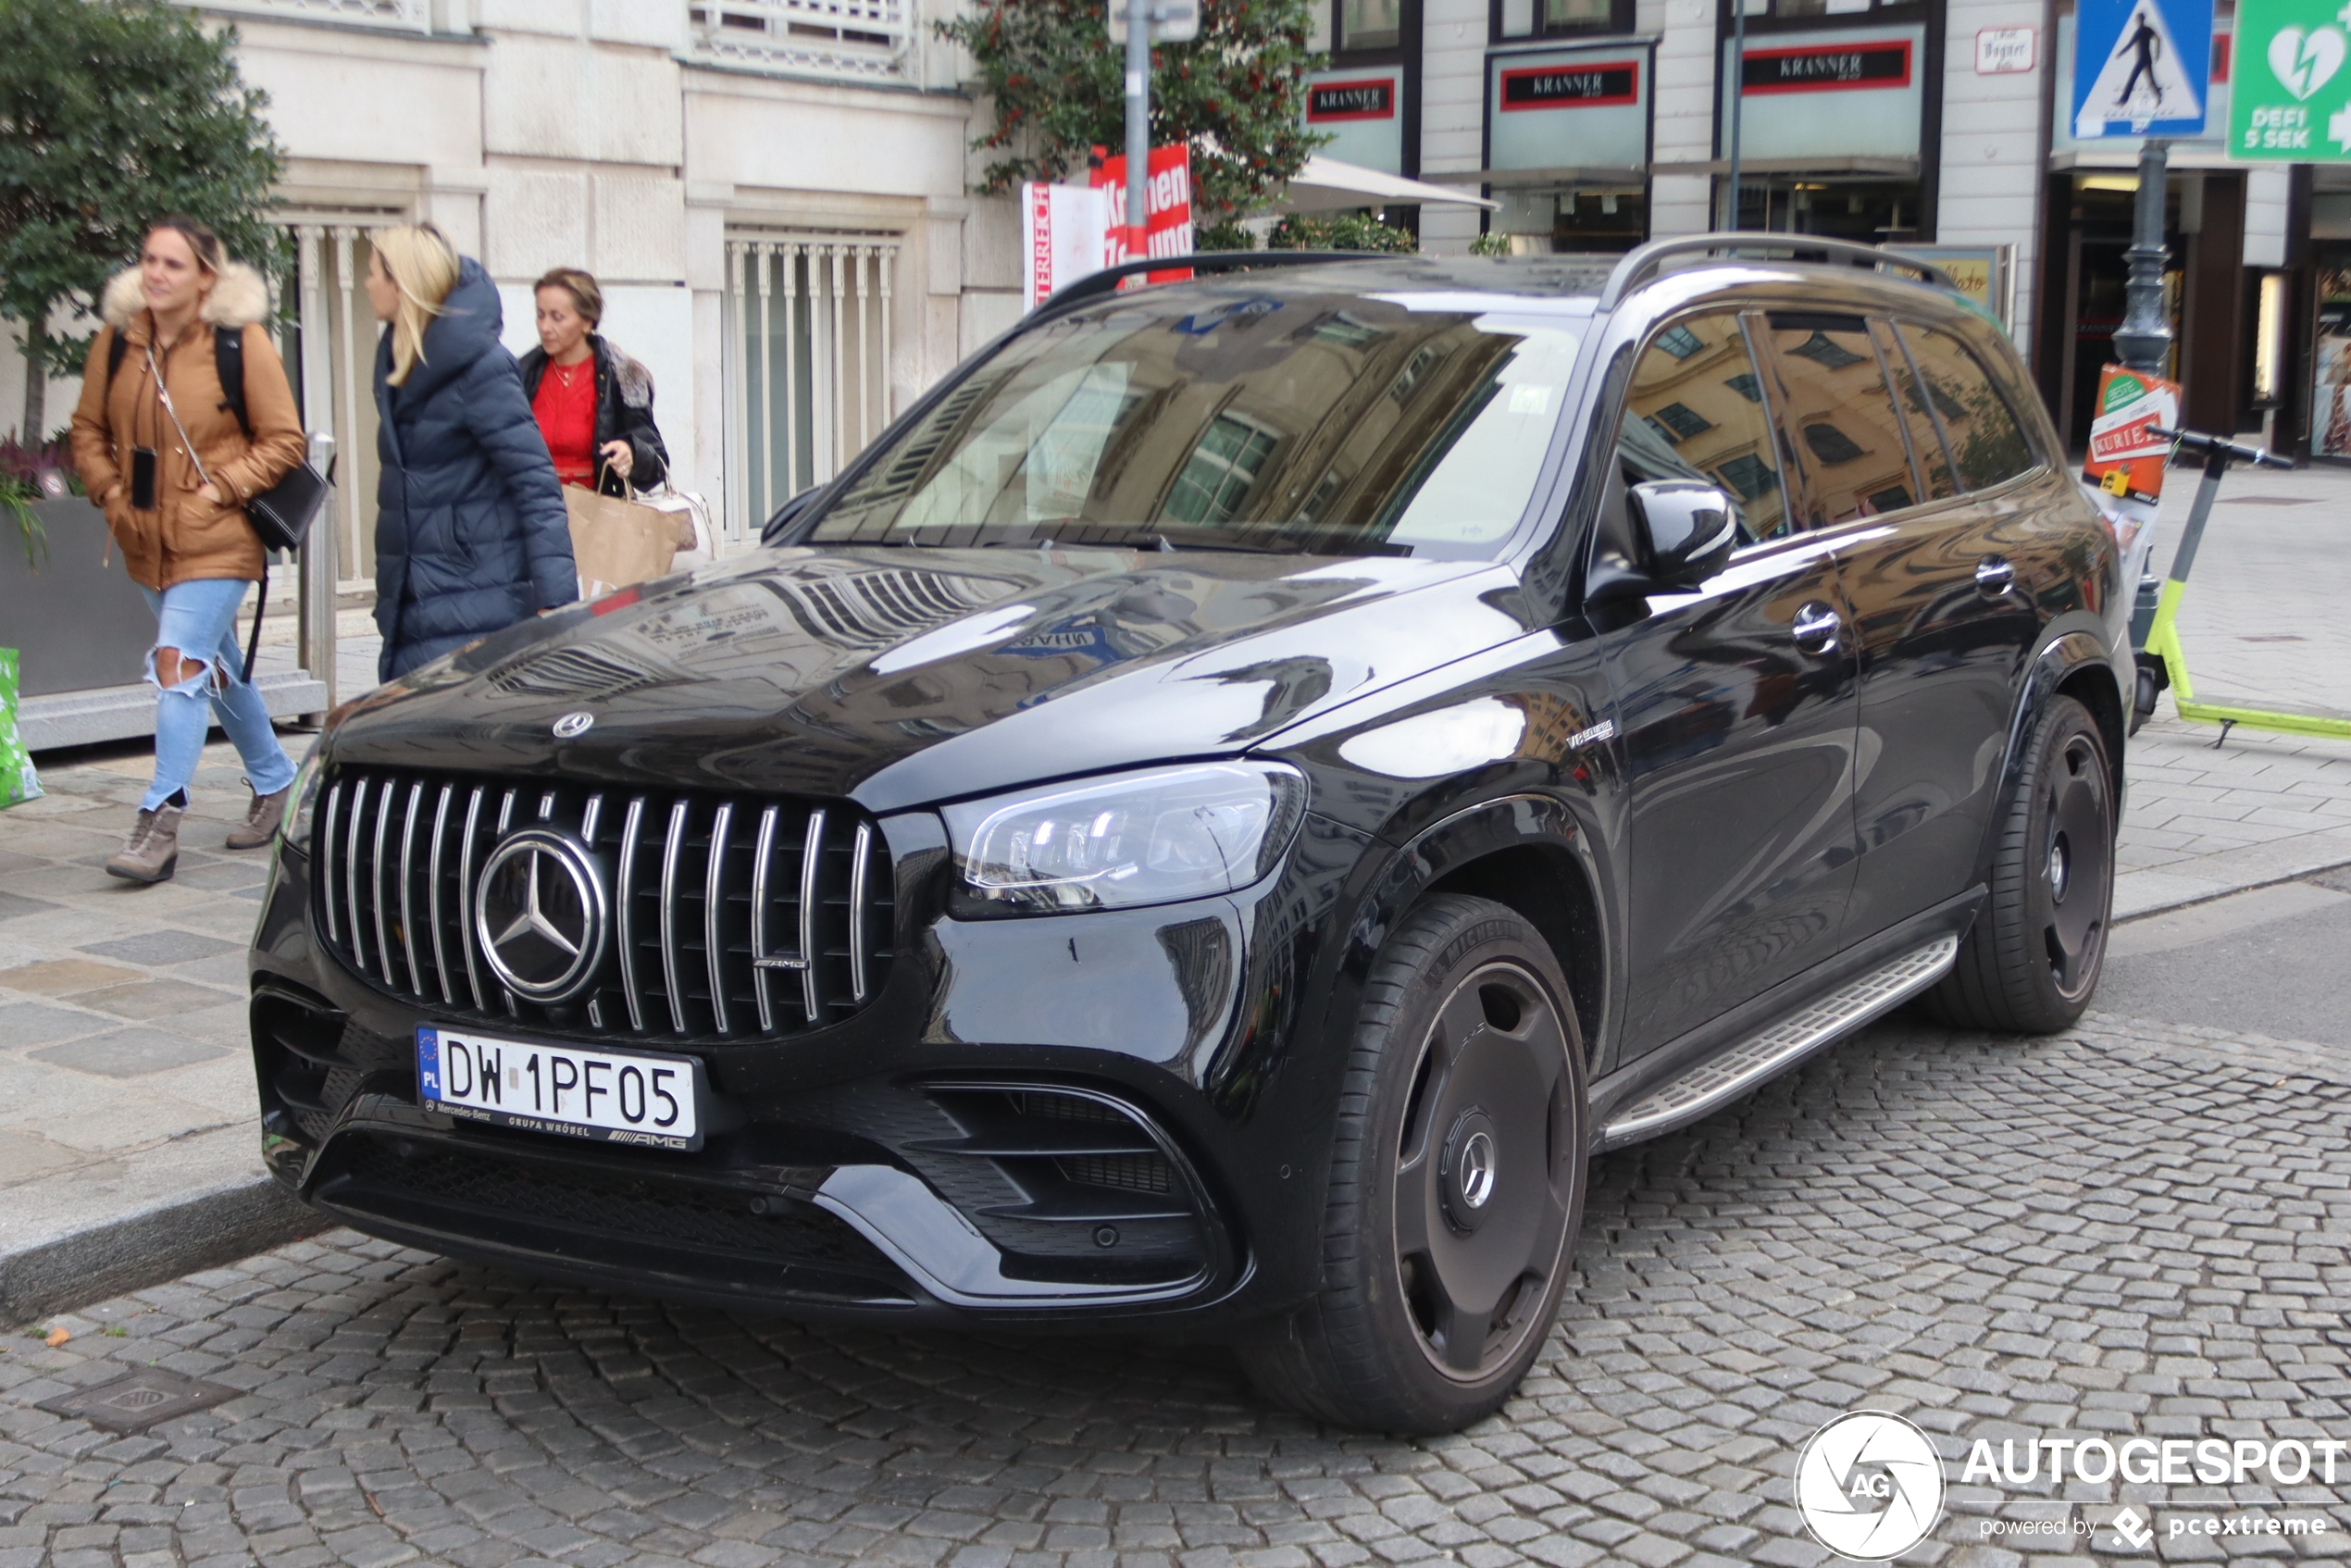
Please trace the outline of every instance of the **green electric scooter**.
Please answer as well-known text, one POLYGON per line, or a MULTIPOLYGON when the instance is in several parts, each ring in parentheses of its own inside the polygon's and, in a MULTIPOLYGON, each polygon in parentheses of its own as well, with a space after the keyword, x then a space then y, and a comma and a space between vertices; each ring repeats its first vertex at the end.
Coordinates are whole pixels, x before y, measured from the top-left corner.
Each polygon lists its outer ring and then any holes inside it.
POLYGON ((2283 733, 2351 739, 2351 716, 2304 708, 2267 709, 2196 701, 2177 628, 2179 607, 2222 477, 2233 461, 2276 468, 2292 468, 2292 464, 2269 453, 2201 433, 2154 428, 2150 434, 2175 442, 2175 449, 2204 456, 2202 478, 2165 582, 2161 588, 2142 653, 2140 714, 2153 711, 2153 695, 2143 687, 2169 685, 2179 715, 2188 720, 2220 724, 2223 741, 2231 728, 2238 726, 2283 733))

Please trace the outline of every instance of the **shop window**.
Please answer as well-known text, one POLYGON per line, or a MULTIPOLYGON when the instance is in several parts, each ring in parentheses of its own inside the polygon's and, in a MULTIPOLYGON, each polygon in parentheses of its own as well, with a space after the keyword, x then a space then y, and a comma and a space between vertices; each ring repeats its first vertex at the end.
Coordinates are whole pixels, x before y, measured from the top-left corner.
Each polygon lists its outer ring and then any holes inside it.
POLYGON ((1628 0, 1496 0, 1493 20, 1494 35, 1499 39, 1605 32, 1630 32, 1634 26, 1633 8, 1628 0))
POLYGON ((1992 487, 2033 470, 2040 460, 2011 408, 1973 355, 1956 339, 1941 331, 1902 324, 1899 335, 1926 386, 1964 489, 1972 491, 1992 487))
POLYGON ((1337 0, 1338 26, 1337 48, 1341 51, 1361 51, 1399 48, 1402 42, 1402 0, 1337 0))
POLYGON ((1694 319, 1670 329, 1651 343, 1634 369, 1617 449, 1622 478, 1627 485, 1654 479, 1696 479, 1723 488, 1740 502, 1740 537, 1748 543, 1784 534, 1788 527, 1769 420, 1761 405, 1735 391, 1734 381, 1753 375, 1754 365, 1736 315, 1724 313, 1694 319))
POLYGON ((1611 7, 1610 0, 1544 0, 1543 10, 1544 31, 1550 32, 1596 30, 1606 28, 1611 20, 1611 7))
POLYGON ((1879 358, 1861 317, 1773 311, 1767 318, 1790 422, 1800 434, 1813 525, 1832 524, 1888 510, 1882 498, 1898 494, 1906 506, 1916 491, 1907 442, 1879 358))
MULTIPOLYGON (((1866 14, 1886 4, 1901 4, 1904 0, 1746 0, 1746 14, 1750 19, 1812 19, 1847 14, 1866 14)), ((1721 15, 1726 27, 1729 23, 1736 0, 1723 0, 1721 15)))
MULTIPOLYGON (((1627 252, 1648 238, 1646 191, 1637 186, 1579 185, 1558 189, 1501 186, 1492 192, 1499 206, 1488 218, 1489 231, 1509 236, 1512 255, 1556 253, 1598 254, 1627 252)), ((1572 145, 1559 147, 1559 156, 1577 156, 1572 145)))

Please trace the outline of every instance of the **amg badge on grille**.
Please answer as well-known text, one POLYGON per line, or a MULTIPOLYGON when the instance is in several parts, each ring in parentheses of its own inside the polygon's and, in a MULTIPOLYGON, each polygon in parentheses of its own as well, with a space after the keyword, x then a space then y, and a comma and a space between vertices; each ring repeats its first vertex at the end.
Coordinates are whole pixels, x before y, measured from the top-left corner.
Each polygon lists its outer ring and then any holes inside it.
POLYGON ((593 725, 594 716, 591 713, 581 711, 565 715, 554 722, 552 728, 554 736, 558 739, 573 739, 584 733, 593 725))

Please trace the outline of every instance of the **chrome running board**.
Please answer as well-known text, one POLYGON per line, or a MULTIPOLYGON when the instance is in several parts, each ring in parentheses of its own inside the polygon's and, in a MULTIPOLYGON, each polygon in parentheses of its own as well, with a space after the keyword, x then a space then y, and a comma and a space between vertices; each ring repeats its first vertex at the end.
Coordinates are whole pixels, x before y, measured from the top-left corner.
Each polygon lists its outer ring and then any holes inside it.
POLYGON ((1886 1013, 1940 979, 1954 964, 1959 939, 1947 935, 1936 939, 1858 978, 1743 1043, 1702 1062, 1695 1069, 1633 1105, 1605 1127, 1598 1147, 1611 1150, 1678 1128, 1751 1091, 1757 1086, 1840 1037, 1886 1013))

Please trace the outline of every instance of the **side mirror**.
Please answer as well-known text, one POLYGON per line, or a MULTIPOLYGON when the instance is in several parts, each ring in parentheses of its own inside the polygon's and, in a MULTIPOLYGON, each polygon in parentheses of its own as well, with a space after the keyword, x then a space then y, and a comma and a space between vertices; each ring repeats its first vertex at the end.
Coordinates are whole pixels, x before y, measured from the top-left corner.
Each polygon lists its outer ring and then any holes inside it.
POLYGON ((1696 480, 1669 479, 1636 483, 1627 492, 1627 504, 1637 547, 1648 556, 1642 566, 1654 587, 1670 590, 1693 587, 1723 569, 1737 541, 1736 507, 1729 494, 1715 486, 1696 480))

